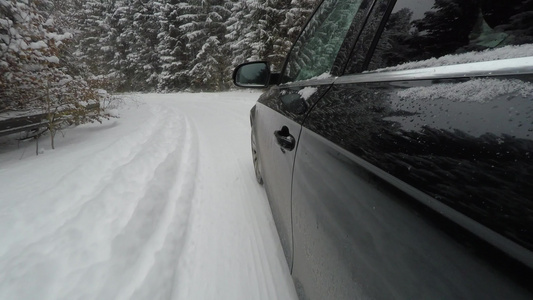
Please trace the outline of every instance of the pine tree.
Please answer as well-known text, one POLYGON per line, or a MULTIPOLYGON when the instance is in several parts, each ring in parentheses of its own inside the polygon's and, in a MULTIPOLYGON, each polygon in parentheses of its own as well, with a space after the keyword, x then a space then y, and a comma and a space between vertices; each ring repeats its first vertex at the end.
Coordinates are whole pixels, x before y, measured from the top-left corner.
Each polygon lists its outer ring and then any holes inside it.
POLYGON ((229 62, 225 54, 226 47, 224 47, 226 31, 224 25, 231 12, 224 5, 224 1, 220 0, 211 0, 195 3, 191 8, 194 13, 194 21, 183 26, 188 26, 193 30, 187 36, 189 40, 187 47, 191 54, 191 58, 189 70, 190 86, 192 90, 222 90, 224 87, 224 78, 226 66, 229 62))
POLYGON ((319 1, 315 0, 294 0, 290 2, 281 0, 261 0, 251 1, 241 0, 236 3, 232 10, 232 15, 227 26, 231 34, 229 35, 231 42, 230 47, 233 59, 232 65, 235 66, 246 61, 259 60, 266 60, 270 62, 275 70, 280 70, 287 54, 300 32, 306 21, 319 1))
MULTIPOLYGON (((101 117, 105 117, 99 110, 99 103, 100 96, 87 82, 83 77, 78 74, 72 73, 73 69, 69 65, 68 49, 73 35, 56 25, 55 21, 62 18, 54 18, 58 1, 12 1, 0 0, 0 56, 0 96, 2 109, 14 110, 19 109, 25 109, 46 114, 53 148, 53 140, 56 130, 64 124, 82 123, 86 122, 99 121, 101 117), (94 112, 89 106, 95 107, 94 112)), ((68 20, 63 20, 66 25, 68 20)))
POLYGON ((256 13, 257 3, 256 1, 239 0, 234 2, 231 8, 230 7, 231 14, 225 24, 227 31, 226 38, 232 61, 233 66, 243 63, 252 58, 253 54, 252 45, 256 39, 256 28, 258 19, 258 14, 256 13))
POLYGON ((157 47, 159 43, 158 38, 158 34, 160 30, 161 11, 161 7, 159 3, 152 0, 134 0, 131 6, 133 8, 132 29, 131 37, 133 36, 130 46, 132 50, 128 57, 129 64, 128 68, 132 70, 134 74, 132 80, 135 87, 134 90, 147 91, 156 89, 158 81, 158 75, 160 72, 160 65, 159 56, 157 52, 157 47))
POLYGON ((130 46, 135 34, 132 32, 133 16, 129 0, 116 0, 113 4, 108 22, 109 26, 109 30, 104 39, 107 42, 105 47, 109 47, 113 56, 108 64, 109 72, 116 81, 116 91, 130 91, 133 89, 134 85, 132 81, 134 69, 133 71, 127 57, 133 52, 130 46))
POLYGON ((289 50, 291 43, 287 38, 288 26, 284 26, 284 22, 286 18, 286 14, 290 7, 289 1, 285 0, 267 0, 265 4, 264 25, 264 29, 267 34, 267 38, 264 43, 263 53, 261 53, 261 56, 266 58, 269 62, 271 62, 275 69, 281 69, 282 65, 289 50))
POLYGON ((76 53, 78 61, 86 68, 91 75, 99 75, 107 73, 108 69, 108 63, 111 59, 106 55, 107 45, 101 42, 110 28, 106 21, 106 16, 108 8, 104 2, 97 0, 87 0, 80 8, 76 14, 77 19, 76 34, 77 43, 76 48, 76 53))
POLYGON ((187 77, 189 56, 186 50, 187 40, 185 35, 186 31, 182 26, 187 23, 186 11, 188 4, 182 0, 171 0, 163 5, 162 9, 161 30, 158 35, 159 43, 157 50, 159 56, 161 67, 161 71, 158 82, 158 90, 163 91, 171 91, 182 90, 188 87, 187 77))
MULTIPOLYGON (((289 7, 285 13, 285 18, 280 27, 283 29, 283 35, 289 46, 289 47, 295 42, 304 26, 311 15, 315 8, 321 1, 315 0, 292 0, 289 7)), ((285 51, 288 51, 287 46, 285 51)))
POLYGON ((2 92, 0 96, 5 106, 12 108, 31 108, 40 107, 43 100, 43 89, 47 84, 66 79, 58 57, 65 41, 73 36, 69 33, 60 34, 54 27, 54 19, 46 17, 46 14, 38 9, 44 9, 52 3, 45 1, 40 2, 18 1, 8 1, 2 0, 0 4, 3 13, 0 25, 1 40, 0 45, 0 66, 1 70, 0 87, 2 92))

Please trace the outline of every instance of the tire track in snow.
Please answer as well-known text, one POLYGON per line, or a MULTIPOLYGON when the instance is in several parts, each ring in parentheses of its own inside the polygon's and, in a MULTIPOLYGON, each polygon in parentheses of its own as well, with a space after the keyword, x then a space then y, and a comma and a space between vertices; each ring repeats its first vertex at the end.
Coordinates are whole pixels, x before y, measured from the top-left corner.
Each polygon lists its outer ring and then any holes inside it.
MULTIPOLYGON (((162 143, 151 142, 143 148, 142 154, 133 161, 133 166, 127 165, 119 171, 127 181, 127 174, 135 173, 136 165, 152 160, 152 156, 162 157, 158 152, 170 149, 151 171, 142 168, 136 171, 144 175, 135 183, 139 186, 132 191, 122 191, 126 194, 136 198, 130 204, 122 203, 115 208, 131 207, 127 222, 114 219, 121 229, 111 242, 110 256, 103 264, 103 269, 98 266, 103 275, 115 280, 103 286, 97 298, 104 299, 130 299, 134 294, 143 295, 143 282, 148 281, 168 288, 159 290, 160 293, 169 295, 172 287, 173 272, 165 272, 162 267, 175 264, 181 245, 180 237, 185 226, 190 206, 190 195, 193 190, 196 166, 196 142, 185 117, 164 107, 165 112, 160 118, 167 121, 155 134, 162 143), (163 271, 157 275, 157 280, 152 279, 154 271, 163 271), (180 120, 180 124, 176 124, 171 120, 180 120), (179 219, 183 224, 177 224, 179 219)), ((152 298, 145 295, 141 298, 152 298)))
MULTIPOLYGON (((87 198, 104 188, 107 182, 113 178, 116 170, 122 166, 131 162, 149 140, 157 129, 163 127, 162 121, 150 117, 138 130, 120 138, 95 153, 88 153, 73 162, 74 164, 70 171, 56 178, 50 177, 53 182, 47 184, 48 188, 43 191, 36 188, 34 196, 30 190, 28 195, 18 201, 16 209, 25 212, 23 223, 27 225, 16 233, 9 233, 22 239, 34 235, 33 239, 37 242, 56 231, 69 220, 73 219, 79 212, 80 208, 87 202, 87 198), (56 205, 57 199, 61 199, 66 186, 70 187, 69 201, 60 207, 56 205), (56 222, 51 222, 47 219, 42 217, 44 215, 58 215, 60 220, 64 220, 63 224, 56 222), (111 161, 111 163, 102 164, 103 161, 111 161), (94 174, 102 174, 95 177, 94 174), (125 143, 129 147, 124 147, 125 143)), ((9 248, 20 248, 5 244, 0 249, 0 255, 5 255, 9 248)), ((2 212, 7 215, 13 212, 13 207, 10 211, 2 212)), ((30 182, 24 182, 26 186, 33 184, 30 182)))
MULTIPOLYGON (((112 160, 121 162, 107 167, 108 173, 89 188, 94 191, 90 197, 82 197, 74 191, 78 205, 60 215, 63 221, 51 232, 37 238, 26 245, 25 250, 2 257, 0 265, 4 275, 0 275, 0 283, 6 282, 6 276, 25 279, 15 282, 20 287, 33 284, 26 281, 28 274, 42 269, 42 262, 47 262, 50 267, 45 268, 60 286, 51 284, 46 289, 58 299, 101 299, 130 298, 144 280, 150 280, 149 273, 164 269, 160 266, 175 265, 182 246, 181 236, 185 230, 194 183, 197 161, 196 140, 185 117, 164 107, 153 112, 164 112, 158 121, 133 137, 127 136, 120 140, 130 138, 135 147, 125 156, 112 160), (42 253, 36 257, 35 249, 42 253), (70 253, 63 251, 65 245, 70 253), (101 281, 102 277, 110 280, 101 281)), ((167 294, 172 293, 173 270, 166 276, 167 294)), ((113 155, 112 148, 97 154, 86 163, 93 163, 100 156, 113 155)), ((74 177, 79 181, 74 169, 70 177, 62 177, 66 181, 74 177)), ((18 297, 17 287, 11 288, 18 297)), ((160 285, 162 276, 158 274, 157 278, 160 285)), ((142 296, 142 288, 138 294, 142 296)), ((42 299, 47 299, 44 293, 42 299)))
MULTIPOLYGON (((249 237, 248 248, 245 252, 248 256, 247 261, 253 262, 247 267, 253 270, 249 276, 259 288, 258 293, 254 299, 276 299, 285 298, 292 295, 287 295, 277 291, 286 291, 291 289, 293 284, 291 280, 283 282, 275 278, 279 275, 280 269, 280 265, 288 275, 288 269, 277 234, 265 234, 264 229, 267 226, 275 232, 275 225, 273 220, 268 202, 261 200, 266 199, 266 192, 261 191, 263 197, 257 198, 250 197, 252 190, 240 192, 246 201, 242 201, 241 211, 250 225, 243 228, 244 233, 243 236, 249 237)), ((249 160, 239 160, 239 167, 242 173, 248 170, 248 167, 251 163, 251 152, 249 160)), ((255 186, 258 186, 255 181, 255 173, 248 175, 253 179, 255 186)))
MULTIPOLYGON (((119 160, 115 155, 113 147, 97 153, 90 159, 75 166, 67 175, 51 179, 57 181, 47 190, 36 197, 31 196, 24 198, 28 203, 30 199, 32 207, 26 207, 24 202, 14 208, 24 217, 26 226, 13 232, 5 232, 6 236, 17 237, 8 245, 3 245, 5 250, 0 258, 0 283, 5 283, 8 277, 13 282, 12 286, 0 286, 0 298, 23 299, 26 292, 26 286, 36 286, 43 291, 41 299, 46 299, 45 291, 55 289, 52 283, 47 286, 47 282, 70 271, 70 265, 74 265, 78 268, 83 269, 96 261, 101 260, 102 250, 95 247, 90 251, 90 243, 101 244, 102 241, 88 241, 83 239, 87 232, 103 227, 98 224, 98 217, 105 208, 105 204, 95 205, 93 199, 84 197, 86 192, 102 189, 97 183, 103 183, 98 176, 89 177, 85 176, 86 168, 105 167, 97 163, 99 158, 105 157, 109 159, 119 160), (42 282, 30 282, 43 272, 48 274, 42 282), (94 218, 90 225, 78 218, 84 212, 88 219, 94 218), (67 199, 62 192, 73 183, 72 192, 67 199), (77 248, 77 254, 64 253, 64 247, 77 248), (16 296, 12 297, 2 297, 3 292, 7 293, 14 292, 16 296), (96 215, 90 217, 90 207, 96 215), (80 181, 85 178, 85 185, 80 181)), ((120 139, 129 140, 134 144, 143 145, 149 141, 158 125, 163 128, 161 122, 153 122, 149 123, 144 129, 120 139)), ((137 151, 128 151, 127 162, 131 161, 143 147, 138 147, 137 151)), ((106 169, 110 172, 115 172, 117 166, 106 169)))
MULTIPOLYGON (((250 246, 254 254, 250 260, 253 261, 252 267, 256 269, 255 274, 257 283, 260 287, 262 284, 264 290, 257 299, 275 299, 277 295, 274 292, 277 288, 273 278, 275 275, 270 264, 267 251, 271 251, 275 253, 277 249, 274 246, 276 242, 275 240, 269 239, 261 233, 259 229, 262 225, 258 220, 262 222, 266 220, 261 216, 257 215, 250 202, 245 202, 244 208, 246 208, 245 213, 250 214, 249 219, 252 223, 250 227, 252 230, 251 235, 250 246)), ((264 207, 265 211, 269 211, 271 207, 264 207)), ((285 261, 281 261, 281 264, 285 264, 285 261)), ((257 201, 254 199, 250 199, 250 201, 257 201)))
MULTIPOLYGON (((175 269, 169 266, 176 265, 183 246, 183 239, 186 229, 194 190, 197 165, 197 144, 196 137, 187 121, 185 132, 185 137, 179 140, 183 143, 183 148, 173 152, 159 167, 153 180, 155 189, 147 192, 148 200, 156 198, 161 191, 169 190, 165 196, 167 200, 159 221, 156 228, 142 249, 141 258, 137 260, 136 274, 116 299, 130 299, 134 298, 143 299, 153 298, 160 299, 169 299, 172 293, 174 274, 175 269), (153 290, 158 291, 155 296, 153 290), (155 284, 160 288, 154 288, 155 284)), ((137 230, 133 226, 133 233, 137 230)), ((121 251, 118 249, 119 256, 121 251)))

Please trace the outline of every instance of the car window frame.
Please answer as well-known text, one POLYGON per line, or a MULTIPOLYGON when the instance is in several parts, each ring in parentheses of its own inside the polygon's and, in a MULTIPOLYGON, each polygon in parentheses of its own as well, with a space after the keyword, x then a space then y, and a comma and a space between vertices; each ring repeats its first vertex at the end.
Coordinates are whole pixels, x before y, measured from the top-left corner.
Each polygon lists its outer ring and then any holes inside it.
POLYGON ((376 47, 379 41, 376 37, 378 33, 383 32, 386 22, 385 17, 391 13, 397 1, 395 0, 375 0, 368 14, 367 19, 361 31, 357 40, 351 50, 342 73, 345 76, 353 75, 362 73, 367 69, 376 47), (373 21, 377 23, 377 27, 372 25, 373 21))
MULTIPOLYGON (((342 76, 350 76, 365 73, 384 72, 373 69, 369 70, 370 64, 375 53, 376 48, 379 43, 390 16, 398 1, 396 0, 376 0, 369 14, 369 16, 360 34, 360 36, 349 55, 346 65, 342 73, 342 76), (372 21, 378 22, 378 26, 372 29, 371 25, 372 21), (359 58, 363 57, 365 58, 359 61, 356 56, 359 52, 359 58)), ((428 67, 414 67, 416 68, 405 69, 401 69, 405 71, 423 69, 428 67)), ((452 66, 455 64, 444 64, 437 67, 442 67, 452 66)), ((519 57, 513 57, 507 59, 514 60, 522 58, 521 56, 519 57)), ((495 50, 499 48, 488 48, 479 52, 492 49, 495 50)), ((416 62, 414 61, 407 61, 405 64, 416 62)), ((390 66, 385 69, 394 68, 394 66, 390 66)), ((527 44, 522 44, 514 46, 522 46, 527 44)), ((387 72, 393 72, 393 70, 387 70, 387 72)), ((451 55, 452 54, 447 54, 443 56, 451 55)))
POLYGON ((292 44, 291 48, 286 56, 276 84, 283 86, 299 86, 306 85, 307 82, 321 82, 325 84, 332 84, 335 78, 343 75, 347 64, 351 57, 352 51, 365 27, 367 21, 373 9, 375 3, 381 0, 362 0, 360 5, 352 20, 347 32, 333 62, 331 69, 329 78, 317 79, 307 79, 291 82, 282 83, 283 77, 286 71, 291 54, 303 33, 325 0, 322 0, 305 22, 305 25, 297 37, 292 44))

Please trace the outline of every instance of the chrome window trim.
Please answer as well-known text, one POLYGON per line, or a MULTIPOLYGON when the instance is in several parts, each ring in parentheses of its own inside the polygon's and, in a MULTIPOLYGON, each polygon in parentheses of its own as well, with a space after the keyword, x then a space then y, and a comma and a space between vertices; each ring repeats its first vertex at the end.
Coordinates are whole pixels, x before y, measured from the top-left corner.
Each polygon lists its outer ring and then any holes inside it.
POLYGON ((315 79, 311 78, 311 79, 285 83, 279 85, 279 87, 283 88, 302 87, 311 86, 315 86, 330 85, 334 83, 338 77, 336 77, 332 76, 327 78, 321 79, 315 79))
POLYGON ((533 74, 533 56, 530 57, 516 58, 499 60, 452 65, 415 69, 396 71, 375 71, 364 73, 345 75, 337 79, 333 84, 368 83, 390 81, 424 80, 481 77, 505 76, 533 74))

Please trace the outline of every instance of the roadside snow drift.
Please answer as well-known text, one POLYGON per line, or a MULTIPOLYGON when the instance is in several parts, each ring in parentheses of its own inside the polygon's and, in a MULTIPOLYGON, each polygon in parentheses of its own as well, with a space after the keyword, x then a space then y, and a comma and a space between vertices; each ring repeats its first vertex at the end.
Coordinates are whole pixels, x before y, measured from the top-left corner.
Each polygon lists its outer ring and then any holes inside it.
POLYGON ((119 110, 120 118, 70 129, 56 137, 56 150, 49 150, 49 141, 44 136, 40 141, 41 155, 35 156, 35 142, 18 143, 5 139, 0 141, 0 299, 296 299, 295 292, 274 225, 264 190, 255 182, 249 144, 249 111, 259 94, 246 92, 232 92, 217 94, 178 94, 133 96, 119 110))

